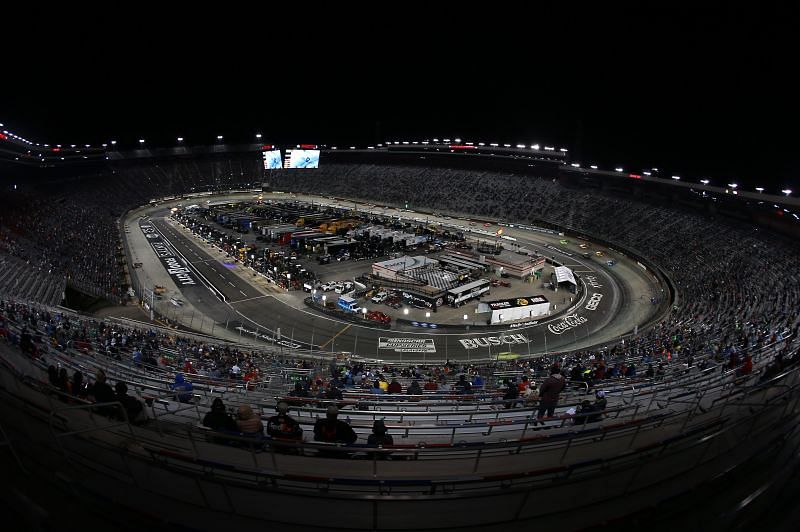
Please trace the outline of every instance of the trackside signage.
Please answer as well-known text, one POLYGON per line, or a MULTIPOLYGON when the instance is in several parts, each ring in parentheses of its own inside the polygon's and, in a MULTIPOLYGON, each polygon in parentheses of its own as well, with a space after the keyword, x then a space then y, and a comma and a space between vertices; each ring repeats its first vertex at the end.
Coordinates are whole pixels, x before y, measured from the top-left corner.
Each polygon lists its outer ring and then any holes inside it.
POLYGON ((154 251, 172 278, 181 286, 190 286, 198 284, 192 272, 187 267, 183 265, 170 245, 165 242, 160 234, 153 225, 148 222, 140 222, 140 227, 143 233, 150 243, 154 251))
POLYGON ((558 335, 562 334, 567 331, 588 322, 587 318, 574 313, 570 315, 565 316, 561 321, 554 324, 548 324, 547 329, 552 333, 558 335))
POLYGON ((380 337, 378 347, 380 349, 392 350, 395 352, 433 353, 437 352, 433 339, 429 338, 409 338, 387 337, 380 337))
POLYGON ((510 334, 508 335, 492 336, 471 338, 469 339, 460 339, 459 341, 465 349, 477 349, 483 347, 488 347, 491 345, 498 346, 506 344, 510 345, 517 344, 527 344, 529 341, 525 335, 521 334, 510 334))

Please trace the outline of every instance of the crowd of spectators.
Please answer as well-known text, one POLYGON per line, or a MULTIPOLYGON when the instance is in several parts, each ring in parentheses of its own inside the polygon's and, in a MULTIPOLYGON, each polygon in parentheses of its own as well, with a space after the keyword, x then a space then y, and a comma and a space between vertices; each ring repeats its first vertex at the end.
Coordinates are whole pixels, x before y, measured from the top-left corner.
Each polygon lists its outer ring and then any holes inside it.
POLYGON ((800 257, 799 245, 749 224, 701 214, 591 190, 565 187, 554 180, 499 172, 401 166, 349 165, 328 164, 313 172, 284 172, 280 175, 282 189, 300 193, 317 193, 397 205, 410 204, 413 208, 450 214, 536 224, 545 223, 611 242, 634 252, 660 266, 677 286, 678 299, 668 319, 650 332, 628 342, 626 349, 652 358, 695 353, 726 353, 742 345, 754 345, 786 331, 796 333, 800 298, 800 283, 794 266, 800 257))
MULTIPOLYGON (((609 346, 604 363, 598 362, 596 350, 569 355, 595 377, 631 376, 631 367, 608 362, 624 355, 638 359, 641 371, 656 373, 675 357, 684 362, 692 357, 725 358, 788 335, 796 336, 800 290, 794 265, 800 255, 798 245, 748 224, 718 219, 591 190, 568 188, 550 179, 486 171, 421 167, 329 164, 311 172, 275 171, 275 188, 290 191, 333 195, 449 213, 522 222, 552 224, 618 244, 658 264, 677 286, 678 300, 665 321, 622 344, 609 346)), ((119 294, 126 287, 117 218, 127 209, 156 197, 212 186, 234 188, 260 174, 256 160, 230 157, 212 160, 189 160, 158 164, 117 166, 111 173, 53 186, 45 193, 19 194, 0 214, 0 252, 8 264, 24 265, 42 275, 63 276, 78 286, 86 285, 109 295, 119 294)), ((68 323, 53 333, 74 340, 99 342, 112 357, 119 346, 135 345, 135 361, 157 360, 166 353, 186 374, 254 380, 271 362, 263 354, 137 331, 109 323, 68 323)), ((390 385, 368 371, 341 375, 342 385, 367 386, 387 392, 390 385)), ((422 374, 415 385, 426 390, 453 384, 422 374)))
MULTIPOLYGON (((7 256, 21 260, 36 277, 35 284, 45 283, 52 279, 63 279, 82 292, 107 298, 117 303, 123 298, 128 286, 125 273, 124 256, 118 219, 125 211, 159 197, 212 189, 225 190, 260 186, 261 172, 258 159, 249 156, 216 158, 209 160, 188 160, 179 162, 129 165, 105 169, 101 173, 60 182, 41 184, 32 183, 9 195, 0 212, 0 258, 7 256)), ((63 293, 63 285, 60 290, 38 294, 36 289, 23 292, 6 289, 2 292, 50 304, 63 293)))

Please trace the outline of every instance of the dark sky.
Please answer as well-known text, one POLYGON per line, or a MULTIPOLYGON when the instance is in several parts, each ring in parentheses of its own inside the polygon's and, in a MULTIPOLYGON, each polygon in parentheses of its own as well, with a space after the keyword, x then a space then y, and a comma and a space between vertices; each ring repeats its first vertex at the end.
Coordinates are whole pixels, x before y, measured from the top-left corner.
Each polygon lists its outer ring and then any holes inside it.
POLYGON ((55 27, 53 41, 60 44, 43 59, 20 60, 10 66, 13 80, 0 95, 0 121, 31 139, 52 143, 99 143, 114 138, 127 145, 142 137, 153 143, 171 143, 179 134, 191 142, 208 142, 221 133, 229 141, 249 140, 257 130, 273 142, 363 143, 444 136, 480 141, 552 143, 570 148, 574 160, 629 169, 658 166, 682 176, 799 189, 793 130, 798 118, 796 67, 797 34, 792 16, 766 8, 731 8, 720 5, 701 9, 656 8, 568 13, 504 12, 498 14, 451 8, 436 12, 361 13, 359 20, 328 19, 327 14, 310 9, 307 25, 291 25, 292 13, 268 19, 254 13, 251 19, 220 17, 215 24, 133 21, 120 28, 104 20, 90 20, 86 29, 55 27))

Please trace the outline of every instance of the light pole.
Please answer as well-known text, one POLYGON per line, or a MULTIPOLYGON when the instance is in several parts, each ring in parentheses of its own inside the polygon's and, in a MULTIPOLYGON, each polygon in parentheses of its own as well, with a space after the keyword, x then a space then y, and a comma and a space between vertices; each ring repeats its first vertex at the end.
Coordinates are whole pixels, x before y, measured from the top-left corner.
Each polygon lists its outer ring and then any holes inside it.
POLYGON ((315 333, 315 318, 311 318, 312 323, 312 327, 311 344, 311 353, 313 356, 313 352, 315 333))

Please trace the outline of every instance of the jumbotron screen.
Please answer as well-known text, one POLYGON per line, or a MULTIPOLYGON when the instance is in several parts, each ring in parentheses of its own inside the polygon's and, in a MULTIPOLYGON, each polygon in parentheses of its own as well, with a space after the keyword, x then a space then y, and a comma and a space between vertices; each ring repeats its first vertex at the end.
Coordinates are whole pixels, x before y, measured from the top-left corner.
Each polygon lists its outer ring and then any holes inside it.
POLYGON ((282 159, 280 150, 272 150, 270 151, 266 151, 263 153, 264 163, 264 170, 274 169, 278 169, 282 168, 282 159))
POLYGON ((287 150, 286 154, 288 161, 287 168, 318 168, 319 166, 320 150, 298 149, 294 149, 292 150, 287 150))

